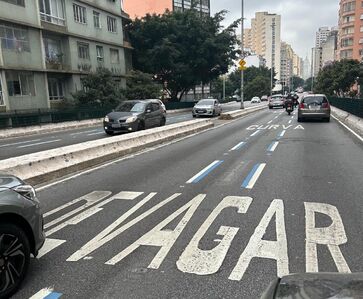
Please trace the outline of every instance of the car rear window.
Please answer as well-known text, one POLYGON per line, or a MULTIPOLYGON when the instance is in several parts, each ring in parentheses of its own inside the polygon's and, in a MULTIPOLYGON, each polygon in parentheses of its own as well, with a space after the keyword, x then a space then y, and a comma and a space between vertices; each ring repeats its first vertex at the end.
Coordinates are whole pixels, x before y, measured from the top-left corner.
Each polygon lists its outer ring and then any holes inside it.
POLYGON ((323 96, 315 96, 311 97, 305 97, 302 101, 308 105, 315 103, 318 104, 326 103, 327 101, 327 99, 323 96))
POLYGON ((198 103, 198 104, 207 105, 214 105, 214 100, 200 100, 198 103))

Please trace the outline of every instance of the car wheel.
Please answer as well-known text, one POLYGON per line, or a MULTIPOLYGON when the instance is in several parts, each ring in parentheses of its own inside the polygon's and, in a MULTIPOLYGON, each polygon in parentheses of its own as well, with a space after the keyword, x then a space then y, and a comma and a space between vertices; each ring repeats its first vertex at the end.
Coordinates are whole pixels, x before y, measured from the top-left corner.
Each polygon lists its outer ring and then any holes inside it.
POLYGON ((325 118, 325 122, 330 122, 330 117, 326 117, 328 118, 325 118))
POLYGON ((21 228, 12 224, 0 224, 0 298, 7 298, 17 291, 27 272, 30 260, 30 248, 29 241, 21 228))
POLYGON ((298 122, 303 122, 303 118, 299 117, 298 118, 298 122))
POLYGON ((140 131, 141 130, 145 130, 145 126, 144 122, 140 121, 138 125, 138 126, 137 130, 140 131))
POLYGON ((194 113, 193 116, 193 118, 196 118, 197 117, 194 113))
POLYGON ((111 136, 115 134, 114 133, 113 131, 107 131, 109 130, 105 131, 106 134, 111 136))
POLYGON ((165 126, 166 122, 165 116, 164 118, 163 116, 160 122, 160 126, 165 126))

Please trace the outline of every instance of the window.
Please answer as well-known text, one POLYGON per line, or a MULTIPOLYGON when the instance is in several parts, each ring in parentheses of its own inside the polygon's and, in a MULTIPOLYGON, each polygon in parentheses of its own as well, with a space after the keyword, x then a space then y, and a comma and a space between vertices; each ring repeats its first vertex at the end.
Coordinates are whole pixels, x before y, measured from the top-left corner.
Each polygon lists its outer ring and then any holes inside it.
POLYGON ((343 12, 345 12, 354 11, 355 9, 355 1, 351 2, 350 2, 343 4, 343 12))
POLYGON ((73 4, 74 20, 79 23, 85 24, 87 23, 86 14, 86 8, 82 6, 75 4, 73 4))
POLYGON ((351 38, 345 38, 347 39, 342 39, 341 42, 341 47, 345 47, 352 46, 353 44, 353 39, 351 38))
POLYGON ((13 25, 8 25, 5 23, 1 23, 0 21, 0 37, 1 45, 2 49, 4 49, 21 52, 30 52, 30 46, 28 33, 27 29, 13 25))
POLYGON ((117 26, 116 19, 112 17, 109 17, 108 15, 107 19, 107 23, 108 31, 111 32, 115 33, 117 30, 117 26))
POLYGON ((151 105, 152 109, 152 111, 159 111, 160 109, 160 104, 156 103, 152 103, 151 105))
POLYGON ((64 3, 64 0, 39 0, 39 3, 41 20, 47 22, 63 26, 65 25, 64 3))
POLYGON ((100 17, 100 13, 96 11, 93 11, 93 15, 94 25, 95 28, 99 28, 99 29, 101 28, 100 17))
POLYGON ((111 63, 116 64, 114 63, 119 63, 119 51, 116 49, 110 49, 110 55, 111 63))
POLYGON ((83 43, 78 43, 78 55, 80 59, 84 59, 88 60, 90 59, 89 50, 89 44, 83 43))
POLYGON ((99 62, 103 62, 104 60, 104 54, 103 47, 101 46, 96 46, 97 60, 99 62))
POLYGON ((6 2, 7 2, 12 4, 21 6, 25 6, 24 1, 25 0, 0 0, 6 2))
POLYGON ((343 17, 343 23, 347 23, 355 21, 355 16, 354 15, 352 16, 347 16, 343 17))
POLYGON ((43 41, 44 41, 44 45, 46 60, 47 63, 61 63, 63 54, 61 48, 61 42, 59 39, 51 38, 44 38, 43 41))
POLYGON ((33 74, 31 73, 23 72, 7 71, 6 73, 6 77, 9 96, 35 96, 35 91, 33 74))
POLYGON ((65 85, 63 80, 58 78, 48 78, 48 82, 49 98, 51 100, 60 100, 64 99, 64 85, 65 85))

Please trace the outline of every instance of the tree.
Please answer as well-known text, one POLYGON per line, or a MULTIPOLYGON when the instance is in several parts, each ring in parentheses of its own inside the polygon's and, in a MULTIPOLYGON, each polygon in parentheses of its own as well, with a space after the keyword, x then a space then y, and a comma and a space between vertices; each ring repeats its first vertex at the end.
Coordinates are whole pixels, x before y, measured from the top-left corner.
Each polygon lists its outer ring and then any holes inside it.
POLYGON ((294 90, 295 89, 299 87, 303 87, 305 83, 305 80, 297 76, 293 76, 291 79, 293 86, 294 90))
POLYGON ((319 73, 316 79, 316 85, 314 89, 317 92, 332 95, 336 92, 342 91, 345 92, 349 92, 352 86, 355 84, 357 77, 361 77, 361 73, 360 64, 358 60, 345 59, 346 60, 336 61, 329 65, 323 68, 319 73))
POLYGON ((131 71, 127 78, 127 82, 126 89, 124 93, 125 98, 129 100, 138 99, 148 99, 159 98, 162 93, 162 89, 161 85, 154 82, 152 76, 153 75, 143 73, 139 71, 131 71))
POLYGON ((270 78, 269 78, 259 75, 246 83, 246 85, 244 89, 245 98, 246 100, 250 100, 255 96, 257 96, 261 98, 263 95, 269 95, 271 86, 270 82, 271 82, 270 78))
POLYGON ((104 107, 108 107, 115 106, 122 100, 122 91, 119 85, 114 80, 112 72, 105 68, 99 68, 96 73, 91 73, 85 77, 81 79, 83 90, 78 91, 72 95, 80 106, 104 107))
POLYGON ((207 83, 227 72, 229 67, 237 57, 239 52, 235 46, 238 42, 235 32, 239 22, 235 22, 227 28, 223 28, 221 24, 225 17, 226 12, 222 11, 211 17, 201 17, 199 12, 193 9, 182 12, 177 11, 167 12, 162 15, 147 15, 141 19, 137 19, 127 26, 134 49, 134 64, 135 68, 147 73, 153 74, 155 79, 160 82, 173 101, 179 101, 184 93, 200 83, 207 83))
MULTIPOLYGON (((216 79, 211 82, 211 93, 213 96, 218 98, 221 99, 223 98, 223 78, 222 76, 216 79)), ((234 91, 235 91, 233 88, 232 82, 230 81, 228 76, 226 76, 225 83, 225 94, 226 98, 228 98, 234 95, 234 91)))
POLYGON ((305 81, 304 86, 304 90, 307 91, 312 91, 312 88, 313 78, 311 77, 306 80, 305 81))

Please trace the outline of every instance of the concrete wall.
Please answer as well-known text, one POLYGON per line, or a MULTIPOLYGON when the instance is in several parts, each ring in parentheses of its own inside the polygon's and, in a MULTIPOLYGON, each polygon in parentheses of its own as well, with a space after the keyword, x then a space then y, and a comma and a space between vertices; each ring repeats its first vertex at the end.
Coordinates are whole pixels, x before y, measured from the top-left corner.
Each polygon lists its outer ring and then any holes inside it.
POLYGON ((25 7, 17 5, 12 4, 8 2, 0 1, 0 18, 25 23, 39 25, 39 17, 38 0, 25 0, 25 7))

